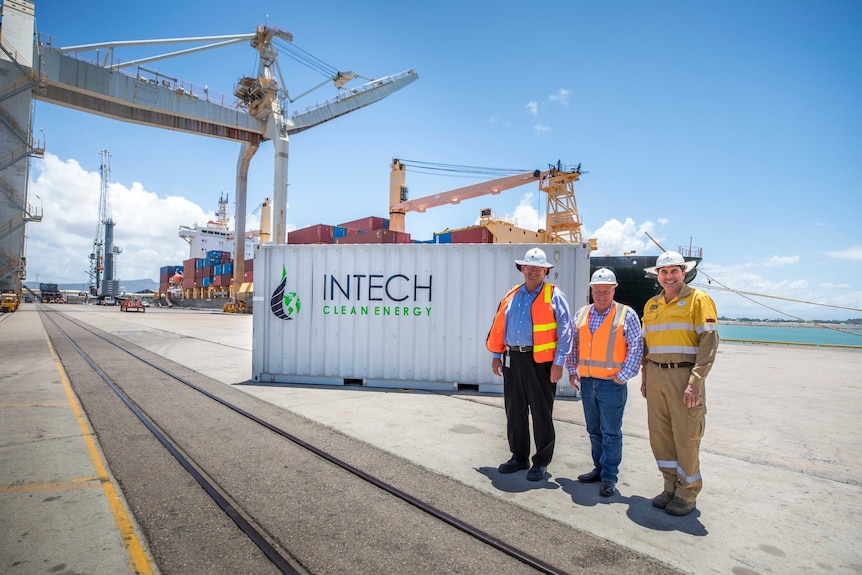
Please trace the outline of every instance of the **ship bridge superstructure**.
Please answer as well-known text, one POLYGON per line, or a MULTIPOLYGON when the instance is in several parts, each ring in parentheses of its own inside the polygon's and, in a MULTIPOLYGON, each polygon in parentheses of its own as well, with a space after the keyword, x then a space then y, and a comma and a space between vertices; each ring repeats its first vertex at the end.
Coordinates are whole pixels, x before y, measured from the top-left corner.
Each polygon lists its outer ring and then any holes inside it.
MULTIPOLYGON (((379 101, 419 78, 413 69, 374 80, 328 67, 319 68, 330 74, 322 84, 293 98, 287 90, 278 60, 279 48, 290 47, 294 35, 273 25, 260 25, 253 33, 217 36, 105 42, 65 47, 55 46, 52 39, 41 34, 34 36, 34 3, 24 0, 4 3, 2 10, 2 49, 0 63, 0 142, 9 153, 0 160, 0 191, 15 204, 21 247, 2 244, 2 248, 16 253, 0 259, 0 272, 10 266, 10 261, 23 256, 23 222, 36 220, 26 201, 29 159, 44 154, 44 146, 32 138, 32 100, 39 100, 132 123, 229 140, 240 143, 236 173, 236 230, 245 230, 248 165, 263 142, 274 142, 273 224, 272 243, 283 244, 286 240, 288 137, 379 101), (159 61, 246 42, 259 53, 257 75, 241 77, 230 98, 210 91, 208 86, 188 83, 155 70, 152 64, 159 61), (338 93, 324 101, 288 113, 286 105, 331 82, 338 93), (195 46, 123 62, 116 54, 124 48, 157 48, 191 44, 195 46), (366 83, 351 89, 345 85, 355 78, 365 78, 366 83)), ((238 243, 235 261, 235 284, 243 277, 242 241, 238 243)))

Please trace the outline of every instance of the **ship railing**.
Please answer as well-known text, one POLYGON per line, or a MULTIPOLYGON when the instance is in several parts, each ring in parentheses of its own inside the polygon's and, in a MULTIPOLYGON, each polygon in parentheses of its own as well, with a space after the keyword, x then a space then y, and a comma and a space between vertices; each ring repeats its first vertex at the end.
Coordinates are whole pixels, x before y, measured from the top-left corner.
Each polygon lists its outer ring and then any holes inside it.
POLYGON ((685 258, 702 258, 702 248, 693 246, 678 246, 678 252, 685 258))

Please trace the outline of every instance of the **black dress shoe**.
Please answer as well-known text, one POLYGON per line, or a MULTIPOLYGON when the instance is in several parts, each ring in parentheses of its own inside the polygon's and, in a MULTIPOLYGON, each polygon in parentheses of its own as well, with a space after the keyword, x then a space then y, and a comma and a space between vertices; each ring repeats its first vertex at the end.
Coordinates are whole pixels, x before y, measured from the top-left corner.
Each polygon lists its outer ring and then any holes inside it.
POLYGON ((584 483, 592 483, 597 482, 601 480, 601 474, 597 469, 593 469, 593 470, 587 473, 578 476, 578 481, 584 483))
POLYGON ((510 460, 502 464, 498 468, 498 472, 502 474, 507 474, 511 473, 528 468, 527 463, 519 461, 513 457, 510 460))
POLYGON ((599 491, 599 495, 603 497, 609 497, 615 494, 616 491, 613 483, 609 481, 602 481, 599 491))
POLYGON ((546 471, 546 467, 537 465, 533 465, 528 472, 525 478, 530 481, 539 481, 543 479, 546 471))

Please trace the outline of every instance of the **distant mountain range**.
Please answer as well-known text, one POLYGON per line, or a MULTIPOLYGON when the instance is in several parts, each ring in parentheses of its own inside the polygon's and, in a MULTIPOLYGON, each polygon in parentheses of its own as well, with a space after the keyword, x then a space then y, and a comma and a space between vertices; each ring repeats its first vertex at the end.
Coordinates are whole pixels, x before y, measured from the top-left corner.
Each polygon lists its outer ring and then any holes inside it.
MULTIPOLYGON (((145 290, 156 291, 158 288, 158 283, 152 279, 146 278, 147 279, 129 280, 124 280, 120 281, 120 288, 127 293, 139 293, 145 290)), ((82 291, 86 291, 89 286, 79 282, 77 283, 58 283, 58 289, 62 291, 69 290, 82 291)), ((23 284, 33 290, 39 290, 39 282, 34 282, 28 281, 23 284)), ((52 282, 42 282, 45 283, 54 283, 52 282)))

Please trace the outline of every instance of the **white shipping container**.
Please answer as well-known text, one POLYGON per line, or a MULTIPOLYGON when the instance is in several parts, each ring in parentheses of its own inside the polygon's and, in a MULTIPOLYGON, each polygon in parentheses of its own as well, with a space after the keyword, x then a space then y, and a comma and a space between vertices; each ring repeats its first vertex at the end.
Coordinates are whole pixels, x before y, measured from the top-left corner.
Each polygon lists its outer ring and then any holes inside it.
MULTIPOLYGON (((271 382, 406 388, 434 390, 475 389, 481 392, 502 392, 502 379, 491 372, 491 355, 485 344, 498 303, 511 287, 524 281, 514 262, 535 246, 522 244, 284 245, 267 245, 256 248, 253 353, 253 381, 271 382)), ((540 246, 555 265, 545 280, 558 285, 567 296, 572 313, 589 301, 589 244, 548 244, 540 246)), ((567 375, 558 388, 558 394, 570 393, 567 375)))

